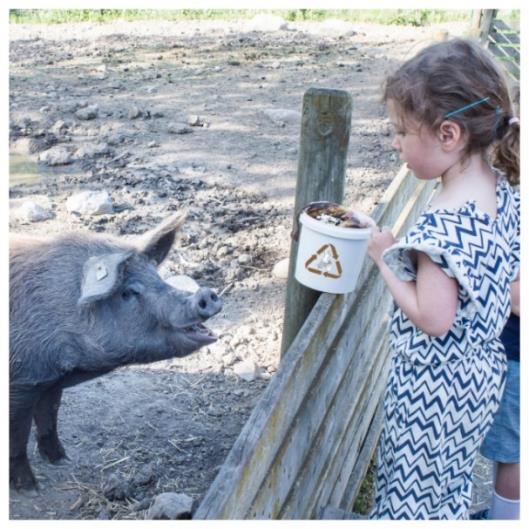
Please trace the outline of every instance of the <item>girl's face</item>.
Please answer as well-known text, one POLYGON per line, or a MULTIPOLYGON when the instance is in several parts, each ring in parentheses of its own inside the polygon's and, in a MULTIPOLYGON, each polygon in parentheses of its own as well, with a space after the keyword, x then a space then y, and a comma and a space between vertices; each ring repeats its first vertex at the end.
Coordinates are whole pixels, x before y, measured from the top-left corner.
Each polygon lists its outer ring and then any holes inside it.
POLYGON ((401 114, 397 112, 394 103, 390 100, 388 106, 390 121, 394 129, 394 136, 391 144, 393 148, 399 152, 401 161, 407 164, 410 170, 412 170, 417 178, 423 180, 430 180, 439 177, 449 168, 453 161, 442 149, 441 141, 425 126, 421 127, 419 122, 409 117, 403 118, 401 114))

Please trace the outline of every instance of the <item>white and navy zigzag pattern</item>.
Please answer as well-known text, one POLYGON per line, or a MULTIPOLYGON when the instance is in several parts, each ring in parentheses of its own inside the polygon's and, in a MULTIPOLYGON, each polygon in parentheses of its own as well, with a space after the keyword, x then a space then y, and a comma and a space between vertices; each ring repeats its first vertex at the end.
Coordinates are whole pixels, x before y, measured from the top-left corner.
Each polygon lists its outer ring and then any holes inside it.
POLYGON ((517 277, 519 266, 519 198, 502 177, 498 174, 497 195, 497 217, 493 219, 478 210, 473 201, 456 210, 437 210, 424 213, 405 237, 385 252, 384 259, 400 278, 414 281, 416 273, 409 251, 414 250, 426 252, 450 276, 459 282, 459 300, 455 323, 450 331, 442 337, 432 337, 419 330, 397 306, 390 325, 390 342, 392 349, 392 366, 385 395, 385 423, 379 446, 376 497, 371 517, 385 519, 447 519, 466 518, 471 502, 472 472, 479 446, 490 426, 503 391, 506 363, 503 347, 498 339, 510 312, 510 282, 517 277))

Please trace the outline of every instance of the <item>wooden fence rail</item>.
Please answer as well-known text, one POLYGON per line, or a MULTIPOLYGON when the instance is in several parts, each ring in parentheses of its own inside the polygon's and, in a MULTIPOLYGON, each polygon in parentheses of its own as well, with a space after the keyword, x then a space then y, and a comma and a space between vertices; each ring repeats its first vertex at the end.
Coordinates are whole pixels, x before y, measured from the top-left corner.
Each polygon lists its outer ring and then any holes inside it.
MULTIPOLYGON (((354 292, 346 295, 322 294, 282 359, 279 369, 262 395, 195 514, 194 519, 296 519, 319 518, 327 506, 350 510, 373 454, 381 427, 381 398, 384 390, 389 358, 386 337, 387 315, 392 301, 380 275, 371 261, 367 258, 354 292)), ((430 199, 434 190, 434 182, 418 182, 404 167, 396 177, 372 214, 377 224, 391 226, 395 235, 401 234, 411 225, 430 199)))

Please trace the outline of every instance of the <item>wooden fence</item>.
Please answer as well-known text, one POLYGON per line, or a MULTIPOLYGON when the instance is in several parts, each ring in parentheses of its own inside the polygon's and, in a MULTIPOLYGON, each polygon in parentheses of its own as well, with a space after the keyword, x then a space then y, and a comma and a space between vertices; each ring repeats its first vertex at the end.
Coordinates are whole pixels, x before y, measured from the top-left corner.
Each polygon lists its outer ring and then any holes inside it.
POLYGON ((519 32, 511 28, 502 20, 498 18, 498 10, 479 10, 475 18, 476 25, 479 26, 479 36, 481 41, 498 59, 504 63, 508 71, 516 80, 520 80, 520 39, 519 32))
MULTIPOLYGON (((391 298, 374 264, 367 257, 354 292, 346 295, 322 294, 294 340, 284 355, 279 368, 257 404, 195 514, 194 519, 303 519, 322 518, 325 508, 351 509, 372 457, 382 424, 381 403, 387 372, 389 357, 386 339, 386 330, 391 298)), ((401 234, 411 225, 430 199, 434 190, 434 182, 418 182, 404 167, 392 183, 372 215, 378 225, 390 225, 395 236, 401 234)))

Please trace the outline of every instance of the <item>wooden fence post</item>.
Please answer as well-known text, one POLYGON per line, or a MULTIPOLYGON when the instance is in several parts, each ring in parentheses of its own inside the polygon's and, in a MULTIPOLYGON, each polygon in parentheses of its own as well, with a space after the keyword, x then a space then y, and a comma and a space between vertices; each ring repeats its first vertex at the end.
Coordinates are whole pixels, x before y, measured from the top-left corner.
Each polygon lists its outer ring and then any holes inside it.
POLYGON ((479 38, 482 45, 488 45, 488 36, 490 32, 493 21, 497 13, 497 10, 491 9, 482 10, 480 22, 480 29, 479 38))
MULTIPOLYGON (((294 215, 295 226, 300 209, 312 201, 325 200, 341 203, 344 196, 346 159, 350 133, 352 106, 352 98, 348 92, 339 90, 316 88, 311 88, 304 94, 302 115, 300 145, 294 215)), ((302 285, 295 280, 294 275, 298 245, 297 241, 291 240, 291 246, 281 351, 281 356, 287 350, 318 298, 320 293, 302 285)))

